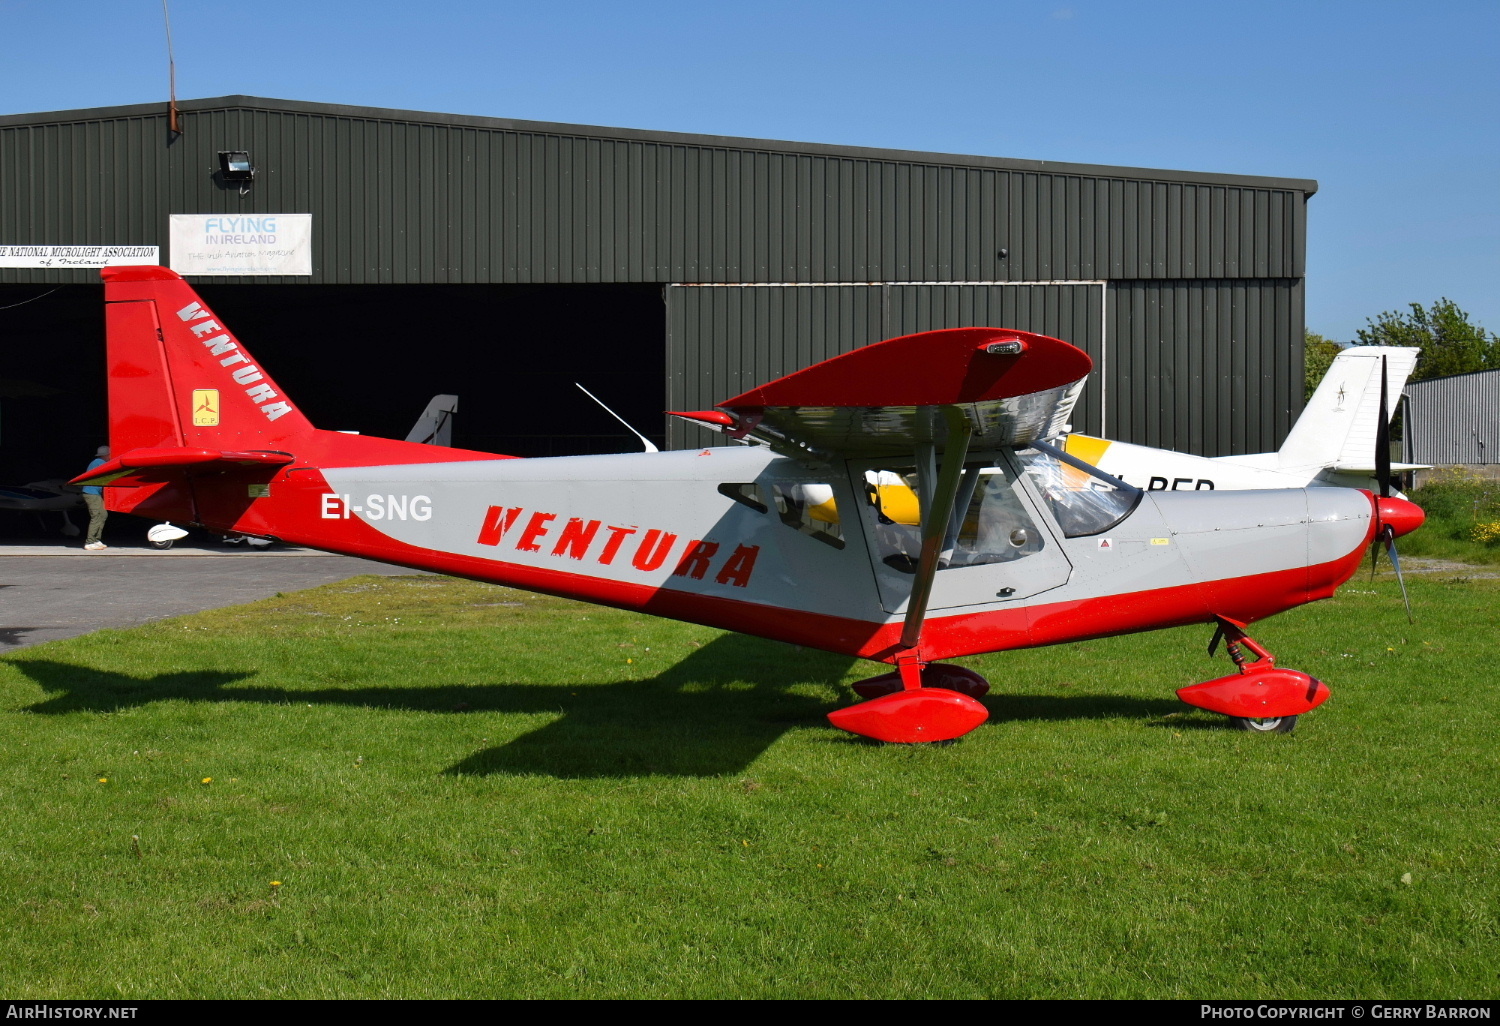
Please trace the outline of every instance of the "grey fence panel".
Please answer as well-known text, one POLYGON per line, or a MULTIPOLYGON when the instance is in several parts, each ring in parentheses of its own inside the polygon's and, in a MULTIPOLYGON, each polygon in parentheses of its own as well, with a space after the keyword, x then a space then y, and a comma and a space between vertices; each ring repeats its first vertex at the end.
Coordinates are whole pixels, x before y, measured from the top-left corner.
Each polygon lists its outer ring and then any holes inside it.
POLYGON ((1500 464, 1500 369, 1407 383, 1405 388, 1408 414, 1405 421, 1404 440, 1406 461, 1440 466, 1456 464, 1500 464))

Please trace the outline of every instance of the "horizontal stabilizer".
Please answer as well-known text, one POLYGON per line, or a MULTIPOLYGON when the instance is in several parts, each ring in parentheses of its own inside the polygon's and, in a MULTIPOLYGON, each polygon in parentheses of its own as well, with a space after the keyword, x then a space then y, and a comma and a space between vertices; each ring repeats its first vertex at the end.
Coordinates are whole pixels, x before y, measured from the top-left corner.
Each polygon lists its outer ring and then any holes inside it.
POLYGON ((70 481, 74 484, 130 486, 164 481, 174 472, 189 470, 226 469, 236 466, 241 467, 273 469, 294 462, 294 457, 287 453, 271 451, 230 451, 193 447, 135 448, 70 481))
MULTIPOLYGON (((1330 470, 1340 473, 1365 474, 1373 475, 1378 471, 1371 461, 1366 460, 1361 462, 1339 462, 1329 466, 1330 470)), ((1432 465, 1415 464, 1391 462, 1388 469, 1392 472, 1404 472, 1408 471, 1432 469, 1432 465)))

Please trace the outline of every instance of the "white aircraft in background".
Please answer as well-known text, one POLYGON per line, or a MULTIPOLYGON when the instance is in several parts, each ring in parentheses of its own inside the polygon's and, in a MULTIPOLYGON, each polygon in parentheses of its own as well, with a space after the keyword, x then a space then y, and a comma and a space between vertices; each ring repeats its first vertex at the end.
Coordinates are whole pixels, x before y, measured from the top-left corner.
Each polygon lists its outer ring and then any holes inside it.
MULTIPOLYGON (((1279 451, 1211 458, 1077 434, 1067 436, 1065 451, 1111 475, 1146 490, 1211 490, 1272 489, 1326 486, 1379 490, 1376 448, 1381 433, 1382 369, 1384 365, 1388 408, 1393 409, 1416 362, 1419 348, 1356 346, 1339 352, 1279 451)), ((1390 463, 1390 472, 1427 469, 1426 465, 1390 463)))
POLYGON ((61 519, 60 531, 67 537, 76 537, 82 532, 69 516, 67 511, 84 506, 81 493, 76 490, 64 490, 65 479, 55 478, 19 486, 0 485, 0 511, 25 512, 35 514, 41 523, 43 513, 57 513, 61 519))

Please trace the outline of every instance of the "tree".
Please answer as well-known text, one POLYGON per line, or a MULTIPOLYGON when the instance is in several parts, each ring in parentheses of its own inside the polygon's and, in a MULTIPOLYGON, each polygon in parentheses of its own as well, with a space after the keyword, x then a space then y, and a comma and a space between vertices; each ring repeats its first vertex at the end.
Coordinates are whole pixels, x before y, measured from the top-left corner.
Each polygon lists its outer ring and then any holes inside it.
POLYGON ((1333 360, 1343 348, 1341 344, 1312 331, 1304 331, 1304 364, 1305 368, 1304 401, 1309 399, 1327 372, 1333 360))
POLYGON ((1500 337, 1470 322, 1468 315, 1451 300, 1442 298, 1428 309, 1412 302, 1408 315, 1390 310, 1369 321, 1366 328, 1358 331, 1356 345, 1414 346, 1421 348, 1421 356, 1411 381, 1500 368, 1500 337))

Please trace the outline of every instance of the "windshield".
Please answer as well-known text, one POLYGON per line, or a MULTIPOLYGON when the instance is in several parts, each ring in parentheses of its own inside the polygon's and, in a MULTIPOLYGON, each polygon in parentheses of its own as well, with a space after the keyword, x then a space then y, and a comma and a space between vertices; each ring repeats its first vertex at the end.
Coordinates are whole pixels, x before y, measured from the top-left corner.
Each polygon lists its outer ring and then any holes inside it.
POLYGON ((1071 538, 1099 534, 1123 521, 1140 503, 1143 492, 1040 440, 1031 448, 1017 453, 1025 472, 1048 505, 1065 537, 1071 538))

